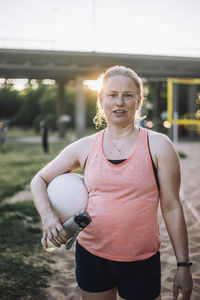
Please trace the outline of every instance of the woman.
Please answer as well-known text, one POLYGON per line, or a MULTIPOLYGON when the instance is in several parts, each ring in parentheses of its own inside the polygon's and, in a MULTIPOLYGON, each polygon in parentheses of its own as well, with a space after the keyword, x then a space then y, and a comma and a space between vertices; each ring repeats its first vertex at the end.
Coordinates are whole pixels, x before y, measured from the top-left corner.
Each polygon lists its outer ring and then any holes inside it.
POLYGON ((185 300, 190 298, 192 287, 192 278, 190 273, 187 234, 182 206, 179 197, 180 173, 178 156, 170 140, 164 135, 135 126, 135 116, 142 103, 143 94, 141 80, 133 70, 120 66, 114 66, 106 71, 103 77, 103 84, 98 99, 98 111, 94 121, 99 126, 105 116, 107 126, 105 130, 77 141, 68 146, 50 163, 36 175, 32 181, 32 188, 35 204, 42 218, 44 246, 47 247, 46 238, 50 239, 53 244, 59 247, 66 242, 59 234, 61 234, 67 239, 58 217, 52 209, 47 196, 46 189, 47 184, 57 175, 81 167, 84 171, 85 183, 89 193, 89 202, 87 210, 93 221, 79 234, 76 250, 76 276, 83 300, 115 300, 117 291, 121 298, 129 300, 136 299, 147 300, 160 299, 160 258, 159 254, 160 242, 157 214, 158 204, 160 199, 161 209, 174 250, 177 261, 182 266, 178 266, 174 282, 174 300, 178 297, 179 289, 181 289, 185 300))
POLYGON ((48 153, 48 128, 45 121, 41 121, 40 124, 40 131, 42 139, 42 148, 44 153, 48 153))

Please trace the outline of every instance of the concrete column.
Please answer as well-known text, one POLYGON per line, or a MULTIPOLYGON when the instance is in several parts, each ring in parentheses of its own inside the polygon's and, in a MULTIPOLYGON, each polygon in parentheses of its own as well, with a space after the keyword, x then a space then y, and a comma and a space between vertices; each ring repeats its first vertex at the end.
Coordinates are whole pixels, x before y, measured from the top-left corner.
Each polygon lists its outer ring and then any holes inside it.
POLYGON ((76 80, 76 119, 75 117, 76 123, 76 132, 77 138, 81 138, 85 136, 86 132, 86 103, 84 90, 83 83, 82 85, 83 79, 80 77, 79 76, 76 80))
POLYGON ((160 114, 161 113, 160 106, 161 106, 160 103, 161 99, 160 94, 161 86, 161 82, 155 81, 153 82, 151 82, 152 96, 153 108, 153 112, 152 121, 154 125, 153 128, 154 130, 159 132, 161 131, 162 123, 161 117, 160 114))
MULTIPOLYGON (((179 88, 177 84, 174 84, 173 89, 173 119, 176 120, 179 118, 179 104, 178 106, 179 100, 179 88)), ((172 127, 172 133, 173 131, 172 139, 175 144, 179 143, 178 142, 178 124, 174 124, 172 127)))
POLYGON ((58 115, 60 116, 64 114, 64 89, 65 85, 64 82, 58 82, 58 115))
POLYGON ((60 138, 65 138, 66 132, 66 123, 64 122, 62 122, 62 118, 61 118, 64 114, 64 99, 65 101, 64 94, 64 89, 65 85, 64 82, 58 82, 58 107, 57 105, 58 113, 58 134, 60 138))

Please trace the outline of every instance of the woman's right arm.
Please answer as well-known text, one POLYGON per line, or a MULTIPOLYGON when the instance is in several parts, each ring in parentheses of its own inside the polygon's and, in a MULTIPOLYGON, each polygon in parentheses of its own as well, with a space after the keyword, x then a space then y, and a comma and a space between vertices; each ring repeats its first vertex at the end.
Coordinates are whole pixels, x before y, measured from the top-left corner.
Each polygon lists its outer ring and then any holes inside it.
POLYGON ((40 215, 42 223, 43 231, 43 239, 44 247, 47 248, 47 237, 55 246, 59 247, 63 244, 65 244, 67 239, 67 235, 61 224, 63 224, 59 217, 54 211, 50 203, 47 193, 47 186, 51 180, 55 177, 68 171, 71 171, 78 168, 78 167, 82 167, 87 156, 89 151, 89 146, 92 139, 87 137, 67 146, 54 160, 53 160, 35 175, 31 182, 31 189, 33 196, 33 200, 37 210, 40 215), (60 237, 63 236, 64 238, 60 237))

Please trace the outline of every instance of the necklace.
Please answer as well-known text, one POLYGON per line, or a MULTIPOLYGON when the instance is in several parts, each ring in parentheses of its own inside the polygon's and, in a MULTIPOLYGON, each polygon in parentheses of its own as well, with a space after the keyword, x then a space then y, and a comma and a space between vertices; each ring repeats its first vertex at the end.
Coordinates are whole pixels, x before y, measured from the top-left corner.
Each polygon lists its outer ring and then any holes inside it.
POLYGON ((117 147, 117 146, 113 141, 112 139, 111 141, 116 151, 120 154, 121 154, 122 149, 123 151, 124 143, 120 146, 122 147, 117 147))
POLYGON ((117 155, 118 156, 122 156, 123 151, 126 145, 127 145, 131 142, 129 141, 132 140, 134 135, 138 132, 137 131, 131 134, 131 135, 124 139, 121 139, 119 144, 118 144, 111 139, 111 138, 109 139, 112 145, 113 150, 115 150, 115 152, 117 155))

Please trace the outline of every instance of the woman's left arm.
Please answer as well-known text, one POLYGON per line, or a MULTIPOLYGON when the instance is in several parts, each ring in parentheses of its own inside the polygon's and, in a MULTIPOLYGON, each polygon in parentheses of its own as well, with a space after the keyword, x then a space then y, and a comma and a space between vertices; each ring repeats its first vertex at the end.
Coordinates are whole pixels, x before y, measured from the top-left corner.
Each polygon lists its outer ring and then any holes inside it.
MULTIPOLYGON (((160 199, 161 209, 162 213, 169 236, 173 247, 177 262, 184 262, 189 261, 188 238, 187 230, 184 215, 183 208, 180 199, 179 195, 180 187, 180 167, 178 155, 171 141, 164 135, 159 134, 153 138, 156 145, 158 176, 160 187, 160 199)), ((189 300, 192 292, 192 278, 190 270, 190 267, 186 266, 182 267, 177 267, 176 275, 174 280, 173 293, 174 300, 178 298, 179 289, 181 289, 183 296, 183 300, 189 300)))

